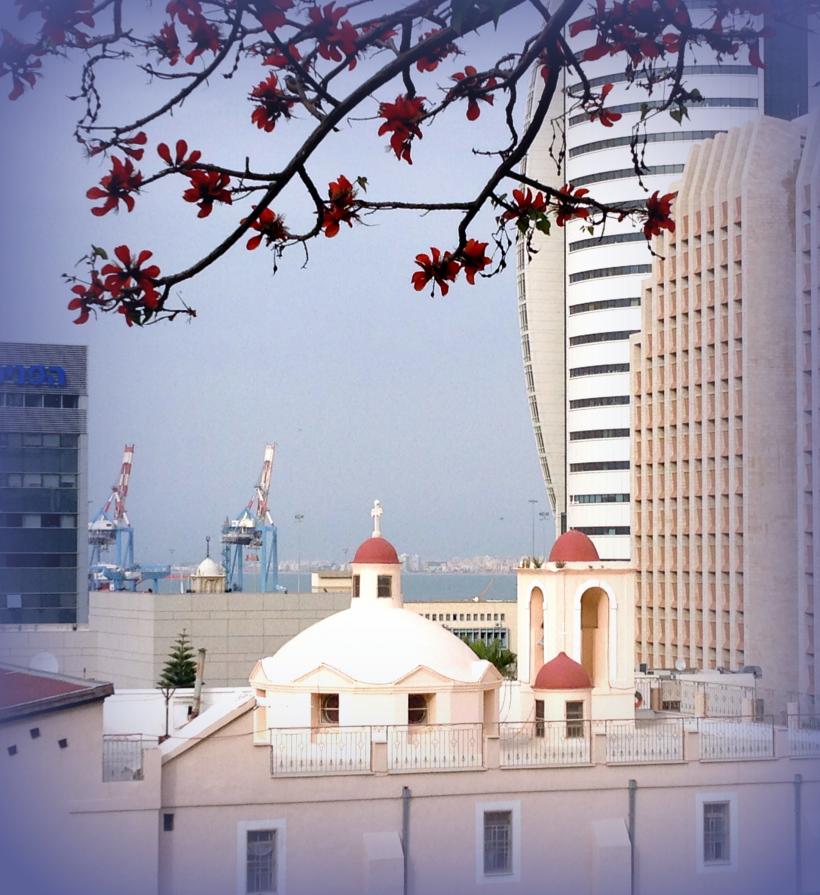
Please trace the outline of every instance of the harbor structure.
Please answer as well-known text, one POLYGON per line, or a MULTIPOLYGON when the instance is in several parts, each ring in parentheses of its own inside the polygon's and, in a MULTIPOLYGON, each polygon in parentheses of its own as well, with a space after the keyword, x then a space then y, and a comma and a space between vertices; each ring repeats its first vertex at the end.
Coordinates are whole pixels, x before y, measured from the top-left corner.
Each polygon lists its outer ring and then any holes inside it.
POLYGON ((84 623, 88 618, 87 560, 87 348, 75 345, 0 343, 0 407, 0 621, 0 625, 70 625, 84 623))
MULTIPOLYGON (((583 221, 572 221, 545 237, 536 233, 530 257, 519 240, 517 293, 525 383, 538 456, 557 531, 577 527, 592 537, 603 560, 630 559, 630 336, 641 328, 641 281, 652 272, 652 258, 639 225, 612 220, 603 235, 584 232, 583 221)), ((692 146, 764 114, 789 119, 807 112, 808 102, 806 31, 776 27, 765 48, 767 70, 756 68, 744 58, 721 61, 702 51, 683 68, 687 89, 697 88, 704 99, 687 104, 687 114, 678 124, 666 114, 652 115, 663 102, 662 88, 651 96, 628 81, 619 56, 583 63, 590 87, 597 91, 611 84, 606 108, 622 116, 606 128, 573 105, 581 86, 573 73, 559 83, 547 122, 525 159, 525 174, 558 190, 566 183, 593 189, 600 201, 643 203, 652 192, 668 193, 681 174, 692 146), (646 127, 640 148, 645 166, 639 181, 631 154, 634 127, 644 114, 646 127), (559 153, 562 134, 566 143, 565 156, 559 153)), ((694 23, 709 23, 711 3, 686 2, 694 23)), ((531 110, 544 83, 537 69, 533 72, 527 108, 531 110)), ((567 38, 574 49, 582 50, 588 37, 567 38)))
POLYGON ((818 499, 815 487, 817 417, 816 346, 818 340, 816 219, 820 121, 816 115, 790 122, 764 117, 695 146, 682 177, 676 203, 677 228, 656 241, 652 277, 643 287, 641 333, 632 337, 632 523, 637 582, 636 652, 638 661, 656 668, 671 668, 678 662, 702 669, 760 667, 769 708, 795 702, 808 712, 816 707, 818 635, 815 619, 818 499))

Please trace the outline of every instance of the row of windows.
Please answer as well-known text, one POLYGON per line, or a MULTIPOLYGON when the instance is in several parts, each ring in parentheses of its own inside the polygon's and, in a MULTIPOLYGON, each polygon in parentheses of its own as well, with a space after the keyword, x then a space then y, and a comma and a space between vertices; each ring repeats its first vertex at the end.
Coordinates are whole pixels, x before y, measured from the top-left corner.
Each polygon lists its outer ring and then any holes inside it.
POLYGON ((74 624, 77 620, 77 610, 75 605, 71 608, 43 607, 12 609, 4 609, 0 606, 0 625, 45 624, 74 624))
POLYGON ((30 473, 11 473, 7 474, 0 474, 0 487, 13 488, 56 488, 77 489, 77 475, 72 474, 30 473))
MULTIPOLYGON (((392 597, 392 576, 388 575, 379 575, 377 578, 377 597, 392 597)), ((360 597, 360 575, 353 575, 352 580, 352 597, 360 597)))
POLYGON ((32 433, 0 432, 0 448, 28 448, 41 447, 52 448, 56 447, 67 448, 77 448, 79 443, 79 435, 71 433, 58 434, 54 433, 32 433))
POLYGON ((0 392, 0 407, 51 408, 76 409, 79 405, 79 396, 75 394, 55 393, 46 393, 0 392))
POLYGON ((630 396, 605 396, 570 400, 570 409, 578 409, 607 406, 626 405, 630 404, 630 396))
POLYGON ((582 367, 570 368, 569 374, 570 378, 575 378, 584 376, 619 373, 628 373, 630 368, 628 363, 611 363, 613 364, 591 365, 582 367))
MULTIPOLYGON (((514 881, 521 875, 521 803, 517 801, 487 802, 476 806, 476 848, 478 852, 475 871, 487 880, 507 877, 514 881)), ((285 820, 257 820, 238 824, 238 863, 243 872, 240 878, 239 895, 274 895, 284 889, 283 869, 285 862, 285 820)), ((735 814, 736 796, 731 793, 717 797, 698 795, 697 830, 697 869, 721 868, 732 869, 736 861, 737 820, 735 814)), ((583 731, 583 723, 570 717, 570 704, 574 713, 583 708, 583 703, 567 703, 567 729, 583 731)), ((174 813, 163 813, 163 831, 171 833, 174 829, 174 813)))
POLYGON ((29 611, 33 613, 45 609, 68 609, 76 607, 76 593, 10 593, 0 596, 0 609, 29 611))
POLYGON ((574 241, 569 244, 569 251, 572 252, 588 248, 616 244, 636 242, 645 242, 646 238, 641 231, 635 232, 612 234, 605 236, 592 237, 574 241))
POLYGON ((66 514, 46 513, 42 514, 0 513, 0 527, 37 529, 38 528, 76 528, 77 520, 75 514, 66 514))
POLYGON ((571 495, 571 502, 574 504, 598 504, 621 503, 628 502, 630 497, 629 493, 615 493, 611 494, 587 494, 571 495))
POLYGON ((625 307, 639 307, 641 303, 640 297, 627 297, 629 298, 607 299, 575 304, 569 306, 569 312, 570 316, 591 311, 611 309, 625 307))
MULTIPOLYGON (((590 184, 619 179, 627 179, 637 176, 634 167, 618 169, 597 172, 572 179, 573 186, 578 187, 590 184)), ((684 164, 666 164, 645 167, 642 172, 642 176, 647 177, 652 176, 678 174, 684 170, 684 164)))
POLYGON ((448 621, 505 621, 505 613, 424 613, 424 617, 430 620, 439 622, 448 621))
MULTIPOLYGON (((316 726, 327 727, 335 727, 340 725, 340 693, 319 693, 312 695, 313 709, 313 715, 316 726)), ((427 724, 430 720, 432 703, 434 696, 430 694, 410 693, 407 698, 407 725, 414 725, 427 724)))
POLYGON ((60 554, 56 553, 8 553, 0 555, 0 568, 75 568, 77 564, 77 555, 73 553, 60 554))
MULTIPOLYGON (((751 65, 702 65, 684 66, 683 75, 748 75, 757 77, 759 70, 751 65)), ((589 87, 593 88, 609 83, 616 83, 623 82, 629 79, 626 71, 621 71, 589 79, 589 87)), ((701 8, 714 8, 714 0, 687 0, 686 5, 688 9, 701 8)), ((660 68, 654 71, 654 77, 663 77, 675 73, 675 68, 660 68)), ((577 84, 567 88, 567 93, 572 96, 571 91, 581 85, 577 84)))
POLYGON ((570 337, 569 342, 570 346, 575 346, 585 344, 614 341, 620 341, 629 339, 631 335, 640 331, 632 329, 624 331, 600 332, 586 334, 570 337))
POLYGON ((651 264, 641 264, 637 265, 629 265, 608 267, 579 272, 571 274, 569 278, 570 283, 576 283, 592 279, 596 279, 608 277, 641 274, 646 275, 651 273, 652 269, 651 264))
POLYGON ((606 471, 615 470, 627 470, 631 467, 629 460, 619 461, 597 461, 574 463, 570 464, 570 472, 606 471))
MULTIPOLYGON (((709 139, 720 133, 724 133, 724 130, 697 130, 693 131, 680 131, 642 134, 639 143, 645 143, 696 141, 709 139)), ((623 146, 631 146, 634 137, 630 136, 615 137, 592 142, 571 148, 568 157, 573 158, 590 152, 623 146)))
POLYGON ((509 645, 507 629, 493 628, 477 628, 473 629, 463 628, 447 628, 456 636, 463 640, 470 641, 480 641, 489 645, 496 641, 500 647, 507 649, 509 645))
POLYGON ((570 432, 570 441, 617 438, 627 438, 630 434, 629 428, 613 428, 611 429, 587 430, 579 430, 570 432))
MULTIPOLYGON (((713 97, 690 102, 690 106, 694 108, 756 108, 758 104, 757 98, 745 98, 737 97, 731 98, 713 97)), ((665 104, 665 100, 650 100, 652 101, 635 102, 608 107, 608 111, 625 114, 662 108, 665 104)), ((570 127, 590 120, 588 114, 585 112, 570 117, 569 121, 570 127)))
POLYGON ((590 536, 605 536, 630 535, 630 526, 613 526, 609 527, 605 526, 581 526, 577 529, 590 536))

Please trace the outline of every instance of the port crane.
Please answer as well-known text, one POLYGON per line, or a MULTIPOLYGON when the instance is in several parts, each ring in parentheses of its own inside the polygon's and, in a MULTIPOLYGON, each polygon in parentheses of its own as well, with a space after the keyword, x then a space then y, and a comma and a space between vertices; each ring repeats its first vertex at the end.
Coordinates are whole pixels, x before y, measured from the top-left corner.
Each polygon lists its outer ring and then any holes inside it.
POLYGON ((134 590, 143 579, 151 580, 158 591, 158 580, 170 575, 170 566, 156 565, 137 565, 134 560, 134 531, 127 513, 126 503, 133 461, 134 444, 125 444, 118 481, 113 485, 109 497, 88 525, 88 534, 90 550, 89 567, 89 585, 90 589, 134 590), (104 556, 113 546, 114 562, 106 562, 104 556))
POLYGON ((276 446, 273 442, 265 445, 262 469, 251 500, 235 518, 225 520, 222 529, 223 563, 226 574, 226 586, 231 591, 244 591, 244 566, 246 547, 257 552, 259 557, 259 591, 265 593, 284 590, 278 584, 277 532, 271 515, 268 502, 273 464, 276 446))

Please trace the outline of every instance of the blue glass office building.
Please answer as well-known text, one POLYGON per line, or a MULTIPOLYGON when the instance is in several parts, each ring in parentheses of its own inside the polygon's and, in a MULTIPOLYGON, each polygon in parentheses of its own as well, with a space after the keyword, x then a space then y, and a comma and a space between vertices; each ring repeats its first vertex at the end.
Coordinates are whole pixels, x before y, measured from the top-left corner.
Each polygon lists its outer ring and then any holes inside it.
POLYGON ((0 343, 0 624, 15 625, 85 623, 88 613, 87 558, 87 351, 85 346, 0 343))

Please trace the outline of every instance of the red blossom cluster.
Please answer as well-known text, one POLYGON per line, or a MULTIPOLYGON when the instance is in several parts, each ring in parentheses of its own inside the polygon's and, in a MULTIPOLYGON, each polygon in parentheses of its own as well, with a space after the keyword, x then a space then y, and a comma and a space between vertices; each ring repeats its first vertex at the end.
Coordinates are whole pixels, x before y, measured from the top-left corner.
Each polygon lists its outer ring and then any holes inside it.
POLYGON ((309 8, 308 13, 311 24, 311 34, 316 40, 317 53, 325 60, 339 62, 346 58, 350 57, 349 69, 353 69, 356 64, 356 58, 358 34, 354 26, 342 17, 349 11, 345 5, 334 10, 335 3, 331 2, 322 7, 318 5, 309 8))
POLYGON ((35 50, 34 45, 24 44, 3 28, 2 33, 3 39, 0 45, 0 76, 10 74, 12 79, 12 89, 7 98, 12 101, 19 98, 24 91, 24 83, 34 88, 42 64, 41 60, 31 58, 35 50))
POLYGON ((412 97, 405 95, 399 95, 393 103, 380 102, 378 116, 385 119, 378 131, 379 136, 391 132, 390 145, 397 158, 412 164, 411 151, 411 142, 414 137, 421 139, 423 135, 418 125, 427 112, 424 106, 425 97, 412 97))
POLYGON ((189 176, 191 187, 183 192, 183 197, 186 201, 197 204, 200 210, 197 217, 202 218, 207 217, 212 213, 214 202, 220 202, 226 204, 232 204, 232 195, 228 188, 231 182, 229 175, 214 170, 194 170, 189 176))
POLYGON ((479 100, 491 105, 495 102, 493 95, 487 92, 497 86, 496 77, 480 75, 472 65, 467 65, 463 72, 458 72, 451 76, 451 80, 456 81, 456 85, 450 89, 447 95, 448 100, 459 98, 468 98, 468 104, 466 116, 469 121, 476 120, 480 115, 479 100))
POLYGON ((153 43, 163 57, 174 58, 174 44, 176 44, 176 54, 174 62, 178 59, 180 53, 176 31, 173 22, 175 18, 188 29, 188 41, 192 44, 192 49, 185 57, 186 64, 191 64, 207 51, 218 53, 221 47, 221 37, 217 26, 207 20, 199 0, 169 0, 166 10, 172 21, 164 27, 153 43), (157 46, 157 38, 162 36, 164 31, 163 46, 157 46))
POLYGON ((294 101, 278 87, 278 80, 275 74, 271 73, 266 79, 255 86, 251 92, 250 99, 257 105, 251 115, 251 119, 257 127, 269 133, 273 131, 280 117, 290 118, 294 101))
POLYGON ((574 189, 571 183, 563 186, 555 196, 547 197, 540 191, 533 193, 531 189, 517 189, 512 192, 513 205, 500 216, 502 221, 515 221, 519 231, 526 232, 533 223, 537 228, 548 231, 548 216, 553 216, 557 225, 563 227, 569 221, 575 219, 587 219, 590 215, 590 209, 581 200, 590 192, 584 188, 574 189))
POLYGON ((158 34, 154 35, 151 41, 152 46, 163 60, 168 62, 169 65, 174 66, 179 60, 181 56, 181 50, 174 22, 168 22, 163 25, 158 34))
POLYGON ((321 226, 325 236, 331 238, 338 234, 341 223, 347 223, 350 228, 353 222, 358 219, 357 192, 353 185, 344 175, 340 175, 338 179, 330 183, 328 187, 329 201, 325 203, 321 226))
POLYGON ((656 190, 646 201, 646 219, 643 226, 644 236, 648 239, 654 236, 659 236, 663 230, 675 232, 675 224, 671 216, 671 206, 677 195, 675 192, 661 195, 656 190))
POLYGON ((88 151, 89 158, 104 152, 113 147, 117 148, 128 156, 138 161, 142 159, 144 152, 143 148, 147 142, 147 135, 144 131, 140 131, 132 137, 127 138, 123 137, 118 137, 110 141, 95 141, 89 144, 88 151))
POLYGON ((622 118, 621 113, 609 110, 604 107, 605 100, 613 88, 613 83, 608 83, 603 85, 600 96, 592 107, 587 109, 587 113, 590 121, 598 120, 604 127, 610 127, 622 118))
MULTIPOLYGON (((248 250, 254 250, 259 247, 263 239, 268 247, 275 244, 283 242, 289 238, 289 234, 284 224, 284 218, 277 216, 270 208, 266 208, 261 211, 256 219, 251 225, 251 229, 255 230, 256 234, 249 239, 246 246, 248 250)), ((241 222, 245 223, 246 219, 241 222)))
POLYGON ((286 18, 285 13, 289 10, 293 8, 293 0, 254 0, 250 4, 250 10, 260 23, 264 29, 269 32, 273 32, 278 28, 286 24, 286 18))
POLYGON ((76 284, 71 290, 75 297, 70 300, 67 306, 68 310, 81 312, 73 322, 80 325, 87 322, 93 309, 97 307, 104 307, 109 301, 105 294, 105 288, 96 271, 92 271, 90 284, 76 284))
POLYGON ((76 45, 82 47, 89 35, 77 29, 82 25, 93 28, 95 24, 93 13, 94 9, 94 0, 14 0, 19 8, 19 18, 23 19, 33 12, 38 12, 43 20, 40 36, 44 43, 59 46, 66 44, 68 37, 73 37, 76 45))
MULTIPOLYGON (((433 72, 443 60, 452 55, 456 55, 460 53, 458 46, 452 42, 448 42, 443 44, 436 48, 430 50, 429 53, 419 58, 416 63, 416 67, 419 72, 433 72)), ((437 36, 440 32, 437 30, 425 33, 419 43, 421 43, 433 37, 437 36)))
POLYGON ((169 146, 164 143, 157 144, 157 152, 160 157, 168 165, 180 169, 190 168, 198 162, 202 154, 200 150, 193 150, 188 156, 188 143, 183 139, 178 139, 175 145, 175 153, 172 157, 169 146))
POLYGON ((101 216, 112 210, 119 210, 120 200, 124 203, 129 213, 133 210, 135 203, 133 194, 138 192, 142 183, 142 173, 135 169, 130 159, 122 160, 115 156, 111 158, 112 164, 110 172, 101 178, 99 186, 90 188, 86 194, 88 199, 95 200, 105 199, 104 204, 91 209, 92 215, 101 216))
POLYGON ((272 53, 268 54, 263 60, 263 64, 279 69, 288 67, 288 66, 301 61, 301 54, 297 46, 293 43, 289 43, 281 50, 276 50, 272 53))
POLYGON ((451 283, 455 281, 462 269, 469 284, 474 285, 476 275, 491 263, 491 259, 485 254, 488 243, 469 238, 457 256, 434 247, 430 247, 430 255, 422 253, 416 256, 415 263, 421 269, 412 274, 411 281, 416 291, 421 291, 432 281, 432 296, 437 286, 443 296, 447 295, 451 283))

